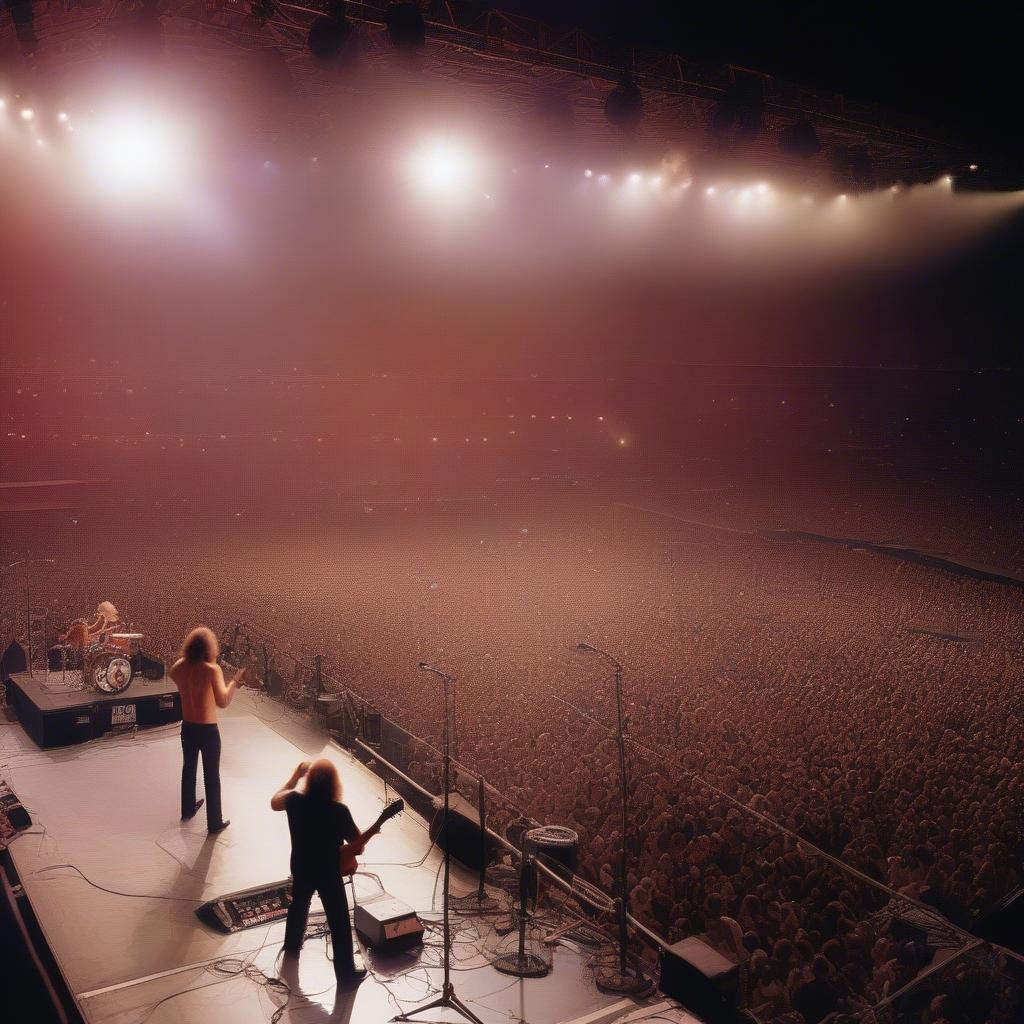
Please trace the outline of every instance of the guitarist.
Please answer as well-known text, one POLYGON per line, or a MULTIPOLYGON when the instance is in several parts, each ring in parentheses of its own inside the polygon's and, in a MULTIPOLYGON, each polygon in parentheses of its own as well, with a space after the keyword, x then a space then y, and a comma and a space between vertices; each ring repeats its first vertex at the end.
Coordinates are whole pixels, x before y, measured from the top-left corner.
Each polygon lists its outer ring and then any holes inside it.
POLYGON ((358 843, 362 836, 342 798, 341 782, 335 765, 326 758, 312 762, 301 762, 284 786, 272 797, 271 806, 274 811, 286 811, 291 839, 291 872, 293 880, 293 899, 288 911, 284 947, 286 955, 297 956, 303 943, 309 908, 314 891, 320 895, 332 939, 335 973, 339 983, 358 981, 367 974, 365 967, 355 965, 348 904, 342 875, 339 870, 339 851, 344 843, 358 843), (306 783, 303 792, 295 788, 303 777, 306 783))

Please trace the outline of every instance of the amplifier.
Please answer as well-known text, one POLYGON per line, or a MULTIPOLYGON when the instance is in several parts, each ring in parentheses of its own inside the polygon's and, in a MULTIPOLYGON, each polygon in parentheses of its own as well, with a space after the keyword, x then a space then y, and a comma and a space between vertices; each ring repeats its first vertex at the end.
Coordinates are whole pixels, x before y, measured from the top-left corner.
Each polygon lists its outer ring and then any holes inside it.
POLYGON ((434 811, 429 830, 430 839, 442 850, 446 850, 462 864, 474 870, 479 870, 490 863, 492 856, 492 841, 489 835, 481 834, 478 810, 460 794, 451 791, 449 795, 449 811, 447 829, 444 825, 443 806, 443 795, 432 800, 434 811))
POLYGON ((696 937, 689 937, 661 952, 661 973, 659 987, 662 993, 677 1001, 708 1024, 735 1021, 736 1015, 739 970, 736 964, 696 937))
POLYGON ((356 930, 367 946, 374 948, 378 952, 387 952, 405 950, 422 942, 424 929, 413 908, 383 892, 369 900, 355 905, 354 922, 356 930))

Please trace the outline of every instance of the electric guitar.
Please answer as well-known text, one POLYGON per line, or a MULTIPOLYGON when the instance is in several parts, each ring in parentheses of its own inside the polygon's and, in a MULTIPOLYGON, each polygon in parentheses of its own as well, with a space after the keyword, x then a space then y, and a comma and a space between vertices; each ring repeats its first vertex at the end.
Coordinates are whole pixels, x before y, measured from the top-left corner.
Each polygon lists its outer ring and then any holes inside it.
POLYGON ((358 865, 357 858, 363 851, 368 840, 378 833, 384 823, 404 810, 404 800, 396 799, 387 805, 373 825, 360 835, 359 839, 342 845, 339 850, 340 858, 340 867, 342 876, 351 876, 356 872, 358 865))

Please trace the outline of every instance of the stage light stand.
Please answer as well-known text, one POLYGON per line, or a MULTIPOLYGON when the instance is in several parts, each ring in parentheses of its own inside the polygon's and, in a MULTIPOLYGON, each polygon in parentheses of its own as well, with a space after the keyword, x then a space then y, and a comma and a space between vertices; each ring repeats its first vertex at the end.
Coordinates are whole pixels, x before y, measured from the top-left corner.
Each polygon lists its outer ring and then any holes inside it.
POLYGON ((648 983, 642 974, 628 964, 628 872, 627 863, 628 849, 627 836, 629 816, 628 811, 628 786, 624 739, 624 722, 622 704, 622 665, 608 653, 588 643, 580 642, 575 646, 578 651, 595 654, 613 667, 615 675, 617 717, 616 739, 618 752, 621 793, 621 847, 618 895, 616 902, 616 915, 618 923, 619 943, 617 968, 598 967, 595 972, 595 981, 603 990, 625 993, 639 991, 648 983))
POLYGON ((449 790, 451 754, 450 745, 449 686, 455 682, 454 678, 424 662, 420 662, 418 667, 423 671, 439 676, 443 684, 443 779, 444 799, 442 821, 442 834, 445 838, 444 850, 443 921, 443 983, 441 995, 436 999, 394 1017, 392 1021, 411 1021, 414 1015, 438 1008, 447 1008, 455 1011, 473 1024, 484 1024, 456 995, 451 979, 449 901, 450 875, 449 790))

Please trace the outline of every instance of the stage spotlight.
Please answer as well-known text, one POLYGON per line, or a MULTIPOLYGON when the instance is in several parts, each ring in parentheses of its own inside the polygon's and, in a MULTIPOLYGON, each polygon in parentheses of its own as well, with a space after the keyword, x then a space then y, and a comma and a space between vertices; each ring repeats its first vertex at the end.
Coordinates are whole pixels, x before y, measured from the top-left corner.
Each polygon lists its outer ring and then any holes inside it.
POLYGON ((32 56, 38 48, 38 40, 35 32, 34 21, 34 13, 31 0, 8 0, 7 5, 10 9, 16 37, 22 52, 25 56, 32 56))
POLYGON ((91 124, 88 133, 82 133, 81 146, 94 177, 102 187, 118 196, 128 196, 149 191, 161 192, 180 184, 188 147, 174 124, 137 112, 126 112, 109 116, 91 124))
POLYGON ((455 140, 437 139, 426 143, 413 153, 410 163, 411 176, 418 189, 428 197, 442 199, 453 198, 468 194, 469 187, 477 176, 477 159, 462 143, 455 140))
POLYGON ((330 6, 328 13, 315 19, 307 35, 307 45, 312 55, 319 61, 329 63, 338 59, 344 52, 354 37, 354 28, 345 16, 343 4, 338 0, 334 0, 330 6))
POLYGON ((21 109, 20 114, 21 119, 27 122, 33 121, 35 117, 34 109, 27 107, 21 109))
POLYGON ((778 142, 778 148, 782 153, 806 159, 815 155, 821 151, 821 145, 815 128, 807 118, 802 119, 780 130, 778 142))
POLYGON ((276 12, 272 0, 253 0, 250 9, 250 16, 258 28, 263 28, 273 17, 276 12))
POLYGON ((385 13, 385 24, 390 42, 397 50, 422 50, 425 45, 425 24, 422 13, 418 4, 406 2, 390 3, 385 13))
POLYGON ((620 80, 618 86, 609 93, 604 103, 604 112, 608 122, 618 127, 630 130, 638 126, 643 117, 644 107, 642 93, 630 75, 626 74, 620 80))
POLYGON ((760 131, 763 122, 765 98, 764 93, 766 79, 757 73, 732 68, 733 83, 712 111, 709 126, 712 143, 717 147, 726 148, 738 137, 748 137, 760 131))

